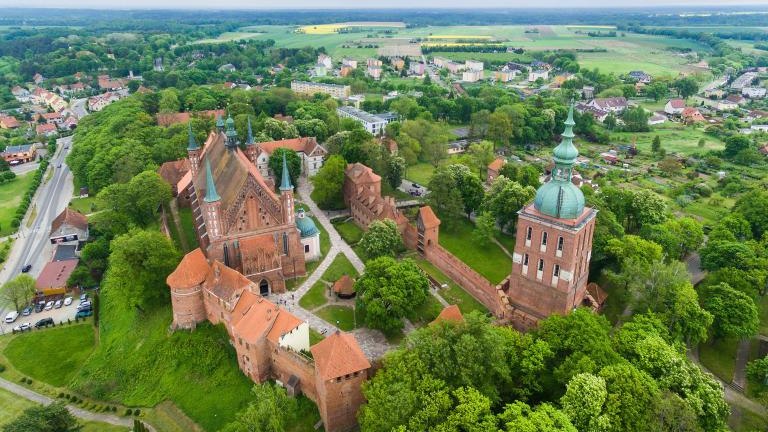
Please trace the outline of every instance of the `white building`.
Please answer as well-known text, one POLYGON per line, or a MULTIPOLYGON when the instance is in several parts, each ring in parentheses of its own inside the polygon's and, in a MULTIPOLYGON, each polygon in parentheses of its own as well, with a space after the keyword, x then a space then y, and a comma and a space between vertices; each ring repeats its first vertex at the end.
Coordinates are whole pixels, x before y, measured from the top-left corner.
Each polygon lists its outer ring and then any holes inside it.
POLYGON ((304 81, 291 81, 291 90, 299 94, 312 95, 318 93, 327 94, 338 99, 344 99, 350 96, 351 92, 350 85, 327 84, 304 81))
POLYGON ((476 82, 483 79, 483 72, 482 70, 476 71, 472 70, 468 70, 470 71, 464 71, 462 74, 462 81, 467 82, 476 82))
POLYGON ((267 178, 272 175, 269 168, 269 159, 274 151, 279 148, 285 148, 295 151, 302 161, 302 172, 311 177, 315 175, 323 165, 325 157, 328 153, 326 149, 320 145, 314 137, 301 137, 299 138, 287 139, 275 141, 258 143, 256 144, 257 148, 256 165, 263 177, 267 178))
POLYGON ((756 72, 747 72, 738 77, 732 82, 731 87, 732 89, 741 91, 744 87, 749 87, 754 79, 758 76, 756 72))
POLYGON ((390 114, 372 114, 350 106, 342 106, 337 108, 337 113, 340 118, 350 118, 361 123, 363 125, 365 130, 375 136, 381 134, 385 131, 387 123, 388 124, 398 118, 394 115, 390 114))
POLYGON ((543 69, 539 69, 537 70, 532 70, 529 72, 528 79, 529 82, 534 82, 538 80, 540 78, 543 80, 548 80, 549 78, 549 70, 543 69))
POLYGON ((671 115, 681 115, 686 106, 684 99, 671 99, 665 104, 664 112, 671 115))
POLYGON ((358 65, 358 64, 357 60, 347 58, 343 58, 345 59, 342 59, 342 66, 347 66, 353 69, 356 69, 358 65))
POLYGON ((319 65, 323 65, 326 69, 330 69, 333 67, 332 58, 329 56, 325 54, 320 54, 319 56, 318 54, 317 64, 319 65))
POLYGON ((470 60, 466 60, 465 63, 466 68, 470 71, 483 71, 484 69, 484 63, 481 61, 470 60))
POLYGON ((317 260, 321 257, 320 242, 320 232, 311 218, 305 214, 304 210, 298 210, 296 217, 296 225, 300 235, 300 239, 306 261, 313 261, 317 260))

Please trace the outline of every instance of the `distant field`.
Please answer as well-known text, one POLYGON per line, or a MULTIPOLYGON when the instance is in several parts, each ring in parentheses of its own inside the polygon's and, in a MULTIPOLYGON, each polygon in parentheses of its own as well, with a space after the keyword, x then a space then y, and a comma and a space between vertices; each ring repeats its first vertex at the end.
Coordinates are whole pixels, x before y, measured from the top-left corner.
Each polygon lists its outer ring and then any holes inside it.
POLYGON ((262 34, 257 32, 227 32, 223 33, 216 38, 202 39, 195 42, 196 43, 218 43, 239 40, 256 38, 262 34))
POLYGON ((400 22, 347 22, 345 23, 322 24, 302 26, 297 29, 297 32, 308 34, 331 34, 336 33, 343 29, 356 27, 373 28, 404 28, 406 23, 400 22))
MULTIPOLYGON (((224 33, 219 38, 203 40, 209 42, 243 39, 274 39, 277 47, 298 48, 306 46, 325 47, 330 55, 337 58, 345 56, 359 59, 390 52, 414 53, 397 48, 412 45, 415 49, 419 44, 408 44, 414 39, 423 39, 423 46, 446 45, 456 46, 464 43, 458 39, 472 39, 499 42, 504 47, 509 46, 533 51, 563 49, 582 50, 605 50, 605 52, 581 52, 577 54, 581 66, 619 74, 639 69, 655 75, 675 76, 682 72, 696 72, 688 59, 668 49, 688 49, 692 51, 707 53, 709 48, 695 41, 659 36, 619 33, 617 37, 594 38, 587 35, 589 31, 613 30, 612 26, 567 25, 561 26, 538 25, 530 26, 442 26, 411 28, 388 27, 389 34, 378 31, 383 28, 371 25, 385 23, 358 23, 372 28, 357 32, 339 33, 330 30, 345 23, 314 25, 311 34, 296 32, 296 26, 255 26, 245 27, 236 32, 224 33), (378 48, 364 48, 372 45, 378 48)), ((517 58, 515 54, 499 53, 458 53, 433 53, 459 61, 471 58, 486 61, 529 61, 530 57, 517 58)))

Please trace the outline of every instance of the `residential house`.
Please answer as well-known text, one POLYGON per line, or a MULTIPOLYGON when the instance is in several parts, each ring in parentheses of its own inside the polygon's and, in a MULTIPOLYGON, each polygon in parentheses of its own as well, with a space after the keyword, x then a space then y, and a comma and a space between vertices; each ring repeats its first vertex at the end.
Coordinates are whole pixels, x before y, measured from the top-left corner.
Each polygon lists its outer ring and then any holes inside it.
POLYGON ((353 69, 355 69, 358 67, 358 63, 357 60, 347 58, 343 58, 342 60, 342 64, 343 66, 347 66, 353 69))
POLYGON ((582 114, 587 113, 591 114, 598 122, 603 122, 607 116, 612 112, 594 106, 587 103, 580 102, 575 105, 575 110, 582 114))
POLYGON ((51 113, 47 113, 41 114, 36 117, 36 121, 40 121, 41 118, 45 123, 50 124, 60 125, 64 120, 63 116, 57 112, 53 112, 51 113))
POLYGON ((26 89, 17 85, 13 87, 11 91, 12 95, 16 98, 16 100, 22 103, 27 103, 30 99, 30 92, 26 89))
POLYGON ((20 127, 20 123, 16 118, 11 116, 7 116, 0 114, 0 129, 16 129, 20 127))
POLYGON ((704 91, 704 95, 706 98, 715 99, 721 99, 725 97, 726 93, 723 89, 719 88, 710 88, 712 89, 707 89, 704 91))
POLYGON ((409 66, 409 72, 411 75, 422 76, 424 75, 426 68, 425 64, 422 62, 412 62, 409 66))
POLYGON ((445 63, 445 67, 450 73, 454 74, 458 74, 458 73, 463 71, 466 69, 466 65, 464 64, 459 63, 451 61, 447 61, 449 62, 445 63))
POLYGON ((594 87, 590 86, 583 86, 581 93, 582 99, 587 100, 593 99, 594 97, 594 87))
POLYGON ((681 115, 686 106, 684 99, 671 99, 665 104, 664 112, 670 115, 681 115))
POLYGON ((51 244, 77 245, 87 241, 89 236, 88 220, 86 216, 68 207, 55 218, 51 224, 51 230, 49 236, 51 244))
POLYGON ((635 71, 631 71, 628 75, 629 78, 635 82, 646 84, 650 83, 652 79, 651 75, 648 74, 642 71, 637 70, 635 71))
POLYGON ((734 102, 727 99, 719 101, 718 102, 715 108, 719 111, 726 111, 735 110, 739 108, 739 105, 735 102, 734 102))
POLYGON ((12 165, 34 161, 36 157, 36 152, 40 145, 37 142, 32 144, 11 146, 7 146, 0 154, 1 157, 7 162, 12 165))
POLYGON ((740 76, 735 79, 731 84, 731 89, 741 91, 743 88, 751 86, 754 79, 758 77, 758 74, 755 72, 746 72, 740 76))
POLYGON ((42 123, 44 124, 38 124, 35 129, 37 135, 46 137, 50 137, 56 135, 58 130, 57 126, 54 124, 42 123))
POLYGON ((47 262, 36 280, 36 290, 45 296, 58 295, 66 293, 68 287, 67 282, 78 263, 80 259, 68 259, 64 260, 47 262))
POLYGON ((707 121, 698 109, 693 107, 686 107, 681 114, 682 121, 688 124, 707 121))
POLYGON ((500 171, 506 163, 505 159, 498 156, 495 160, 490 163, 487 167, 487 172, 486 183, 490 185, 499 175, 500 171))
POLYGON ((398 71, 402 71, 405 67, 405 63, 404 59, 397 57, 390 60, 391 64, 394 69, 398 71))
POLYGON ((761 99, 765 97, 767 92, 766 88, 760 87, 746 87, 742 89, 742 95, 750 99, 761 99))
POLYGON ((113 79, 108 75, 99 75, 98 78, 98 84, 99 88, 103 90, 114 91, 122 89, 125 87, 126 83, 123 79, 113 79))
POLYGON ((378 66, 368 66, 367 71, 367 75, 371 78, 375 80, 380 80, 382 73, 382 67, 378 66))
POLYGON ((366 61, 366 65, 368 68, 375 67, 381 68, 382 66, 382 61, 378 59, 372 58, 368 58, 366 61))
POLYGON ((89 98, 87 103, 89 111, 95 112, 100 111, 108 105, 121 99, 123 94, 116 92, 108 92, 103 94, 97 95, 89 98))
POLYGON ((350 66, 346 65, 344 65, 340 68, 339 75, 342 77, 346 77, 350 75, 354 69, 350 66))
POLYGON ((549 79, 549 70, 547 69, 532 69, 529 73, 528 78, 528 82, 534 82, 538 80, 539 79, 545 80, 545 81, 549 79))
POLYGON ((748 101, 742 96, 738 94, 732 94, 727 97, 726 100, 730 102, 734 103, 740 106, 746 104, 748 101))
POLYGON ((45 81, 45 79, 40 73, 36 73, 33 77, 33 82, 37 85, 43 84, 41 83, 45 81))
POLYGON ((610 112, 619 113, 627 109, 628 105, 627 99, 623 97, 614 97, 610 98, 598 98, 594 99, 587 104, 601 110, 610 112))
POLYGON ((505 83, 512 81, 520 73, 519 71, 505 70, 501 70, 499 71, 495 71, 493 76, 496 81, 505 83))
POLYGON ((483 71, 484 69, 484 62, 480 61, 470 60, 466 60, 465 63, 465 67, 470 71, 483 71))
POLYGON ((319 53, 317 60, 317 64, 323 66, 327 69, 331 69, 333 68, 333 64, 332 59, 331 57, 325 54, 321 53, 320 55, 319 53))
POLYGON ((655 112, 649 117, 648 124, 651 125, 656 125, 661 124, 667 121, 667 118, 663 113, 655 112))

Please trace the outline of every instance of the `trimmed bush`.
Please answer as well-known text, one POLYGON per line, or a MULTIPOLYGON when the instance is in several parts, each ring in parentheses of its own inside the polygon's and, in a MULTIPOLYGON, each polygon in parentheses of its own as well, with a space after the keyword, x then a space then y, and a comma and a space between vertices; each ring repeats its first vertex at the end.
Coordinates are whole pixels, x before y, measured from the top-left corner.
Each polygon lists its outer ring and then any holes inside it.
POLYGON ((125 413, 126 416, 129 416, 133 414, 133 413, 132 409, 128 408, 125 413))
POLYGON ((141 412, 140 413, 140 408, 139 410, 138 408, 134 410, 134 415, 139 416, 141 412))

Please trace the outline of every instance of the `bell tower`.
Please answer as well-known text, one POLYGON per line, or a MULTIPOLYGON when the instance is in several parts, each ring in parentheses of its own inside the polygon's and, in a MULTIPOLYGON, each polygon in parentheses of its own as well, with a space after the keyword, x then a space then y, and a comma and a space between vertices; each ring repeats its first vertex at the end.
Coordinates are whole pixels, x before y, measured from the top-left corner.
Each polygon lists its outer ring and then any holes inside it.
POLYGON ((550 180, 539 188, 533 203, 527 205, 519 211, 512 270, 505 290, 512 308, 512 321, 517 327, 526 328, 533 326, 540 320, 552 314, 566 314, 580 305, 585 298, 594 227, 597 210, 585 206, 584 194, 572 183, 573 169, 579 153, 573 142, 573 103, 569 110, 561 142, 553 151, 554 168, 550 180))

